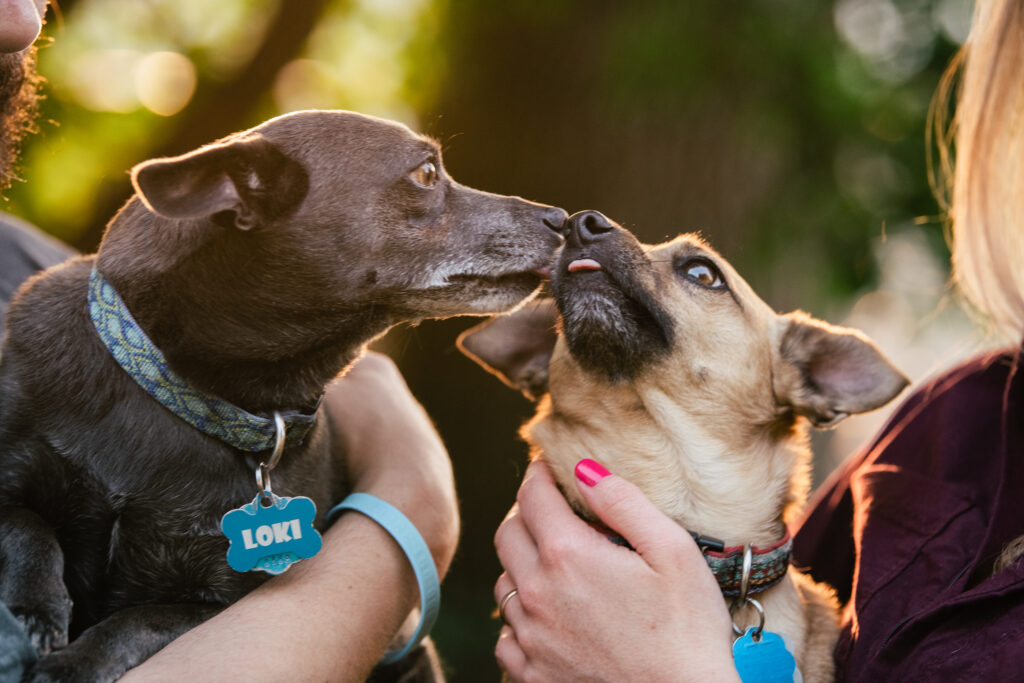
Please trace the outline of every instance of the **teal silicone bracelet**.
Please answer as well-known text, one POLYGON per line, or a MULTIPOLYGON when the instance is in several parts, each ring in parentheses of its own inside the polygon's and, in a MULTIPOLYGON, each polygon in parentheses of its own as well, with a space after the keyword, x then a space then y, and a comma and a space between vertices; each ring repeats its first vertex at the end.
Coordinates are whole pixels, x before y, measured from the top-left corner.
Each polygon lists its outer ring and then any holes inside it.
POLYGON ((389 533, 399 545, 411 563, 418 584, 420 596, 420 620, 412 637, 401 649, 386 653, 381 660, 381 664, 389 664, 399 660, 411 651, 429 632, 436 620, 440 605, 440 591, 439 578, 431 553, 416 527, 394 506, 370 494, 364 493, 352 493, 327 513, 328 526, 343 510, 355 510, 371 518, 389 533))

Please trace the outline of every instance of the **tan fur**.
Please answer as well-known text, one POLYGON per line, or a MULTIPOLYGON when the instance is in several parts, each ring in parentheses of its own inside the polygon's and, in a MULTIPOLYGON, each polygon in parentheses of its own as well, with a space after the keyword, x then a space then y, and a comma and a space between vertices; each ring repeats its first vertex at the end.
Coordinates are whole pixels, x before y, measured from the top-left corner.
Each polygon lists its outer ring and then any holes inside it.
MULTIPOLYGON (((723 540, 728 545, 768 545, 779 540, 806 500, 809 484, 808 421, 827 427, 851 412, 864 412, 890 400, 907 382, 861 334, 818 322, 801 313, 780 316, 761 300, 726 261, 695 236, 685 235, 663 245, 643 246, 648 262, 632 275, 670 313, 676 334, 668 354, 647 366, 628 381, 613 381, 586 370, 572 357, 564 336, 558 338, 549 364, 548 394, 540 400, 536 415, 520 432, 531 445, 531 458, 545 458, 570 502, 584 515, 590 514, 575 485, 573 469, 579 460, 590 457, 637 485, 661 510, 688 529, 723 540), (707 294, 682 281, 674 265, 694 254, 715 263, 728 285, 728 291, 707 294), (828 358, 834 351, 857 365, 855 373, 828 358)), ((830 590, 791 570, 783 581, 756 596, 766 610, 766 628, 787 638, 805 681, 827 681, 833 678, 832 652, 838 633, 838 606, 830 590)), ((471 332, 461 340, 467 352, 488 363, 489 359, 471 332)), ((733 615, 738 625, 757 623, 751 607, 733 615)), ((513 322, 502 322, 505 337, 513 332, 513 322)), ((518 383, 513 372, 505 372, 510 383, 518 383)))

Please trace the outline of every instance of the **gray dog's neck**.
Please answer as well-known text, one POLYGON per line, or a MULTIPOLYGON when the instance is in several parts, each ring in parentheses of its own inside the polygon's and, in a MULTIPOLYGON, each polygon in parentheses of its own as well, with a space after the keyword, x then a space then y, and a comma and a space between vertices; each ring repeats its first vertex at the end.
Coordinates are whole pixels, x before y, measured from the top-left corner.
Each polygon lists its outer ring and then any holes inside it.
POLYGON ((119 292, 132 314, 175 371, 199 389, 215 395, 252 412, 312 408, 322 394, 326 385, 356 359, 367 342, 394 324, 384 309, 354 303, 344 310, 318 308, 315 293, 303 294, 286 275, 278 276, 274 272, 244 273, 245 254, 211 263, 206 256, 217 251, 206 246, 194 256, 157 268, 141 268, 135 259, 123 259, 116 241, 108 240, 98 258, 98 267, 119 292))

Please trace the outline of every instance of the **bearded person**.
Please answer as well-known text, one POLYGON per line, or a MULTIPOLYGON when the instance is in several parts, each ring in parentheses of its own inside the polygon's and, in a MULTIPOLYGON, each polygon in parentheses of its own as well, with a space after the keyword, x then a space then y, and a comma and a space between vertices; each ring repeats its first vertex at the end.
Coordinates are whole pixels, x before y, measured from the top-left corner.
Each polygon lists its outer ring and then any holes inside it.
POLYGON ((31 46, 18 52, 0 54, 0 182, 3 188, 8 187, 14 178, 13 166, 17 159, 20 144, 25 135, 34 130, 33 120, 37 110, 38 94, 41 79, 35 71, 36 59, 36 48, 31 46))
MULTIPOLYGON (((18 177, 16 167, 22 141, 29 133, 34 132, 40 88, 43 80, 36 72, 36 49, 33 44, 40 32, 45 10, 45 0, 0 0, 0 198, 18 177)), ((4 328, 4 320, 9 301, 20 284, 34 272, 58 263, 73 255, 73 251, 20 219, 0 210, 0 337, 4 328)), ((0 602, 0 683, 20 681, 25 666, 36 659, 35 649, 10 611, 0 602)))
MULTIPOLYGON (((26 135, 35 131, 35 119, 42 79, 36 72, 36 49, 33 44, 40 31, 46 4, 41 0, 0 0, 0 197, 18 177, 16 168, 21 144, 26 135)), ((32 273, 60 262, 72 255, 72 250, 11 215, 0 212, 0 334, 3 330, 3 319, 14 290, 32 273)))

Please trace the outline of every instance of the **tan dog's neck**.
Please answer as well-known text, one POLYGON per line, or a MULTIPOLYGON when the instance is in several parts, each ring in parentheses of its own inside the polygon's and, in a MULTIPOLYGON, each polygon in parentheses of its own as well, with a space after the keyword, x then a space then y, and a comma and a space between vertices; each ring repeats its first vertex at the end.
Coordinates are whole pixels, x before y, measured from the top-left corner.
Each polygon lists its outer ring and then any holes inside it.
POLYGON ((572 504, 585 515, 589 513, 574 483, 573 467, 582 458, 593 458, 638 486, 663 511, 687 529, 721 539, 729 545, 768 545, 784 535, 784 522, 792 519, 807 490, 809 453, 806 448, 806 429, 801 425, 765 425, 748 429, 734 423, 728 432, 715 433, 714 426, 687 410, 684 403, 654 382, 605 384, 592 381, 556 349, 551 372, 564 374, 551 384, 552 392, 540 402, 537 413, 521 432, 532 447, 531 456, 546 459, 572 504))

